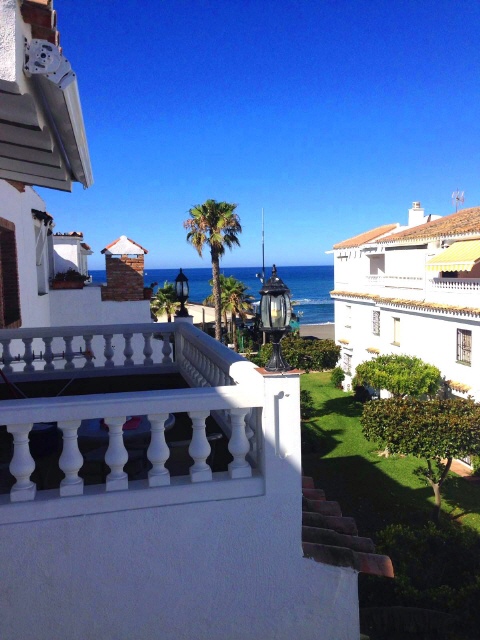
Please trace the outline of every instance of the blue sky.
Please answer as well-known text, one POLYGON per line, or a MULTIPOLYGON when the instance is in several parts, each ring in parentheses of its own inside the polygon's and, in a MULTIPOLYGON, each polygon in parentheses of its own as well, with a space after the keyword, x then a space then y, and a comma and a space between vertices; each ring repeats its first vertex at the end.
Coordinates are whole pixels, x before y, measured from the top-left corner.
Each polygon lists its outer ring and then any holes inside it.
POLYGON ((186 242, 183 224, 190 207, 211 198, 237 203, 243 229, 241 247, 225 255, 223 266, 258 266, 261 262, 261 208, 265 210, 265 263, 312 265, 332 263, 325 253, 336 242, 386 222, 405 223, 412 200, 420 200, 428 213, 446 215, 453 212, 451 194, 457 187, 465 192, 465 207, 480 205, 479 116, 480 4, 476 1, 412 0, 213 0, 56 0, 62 47, 78 77, 95 183, 87 192, 76 184, 71 195, 40 189, 59 231, 82 230, 95 253, 90 259, 90 268, 104 268, 100 249, 124 233, 148 249, 147 267, 207 267, 210 263, 208 253, 202 261, 186 242))

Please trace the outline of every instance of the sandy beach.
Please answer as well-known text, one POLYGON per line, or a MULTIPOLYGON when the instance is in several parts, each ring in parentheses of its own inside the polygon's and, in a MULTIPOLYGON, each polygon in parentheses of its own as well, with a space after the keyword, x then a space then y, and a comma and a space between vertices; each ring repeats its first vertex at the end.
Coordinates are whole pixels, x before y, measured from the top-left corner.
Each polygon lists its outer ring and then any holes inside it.
POLYGON ((309 325, 300 325, 300 336, 303 337, 309 337, 309 336, 321 339, 334 339, 335 333, 334 323, 329 324, 309 325))

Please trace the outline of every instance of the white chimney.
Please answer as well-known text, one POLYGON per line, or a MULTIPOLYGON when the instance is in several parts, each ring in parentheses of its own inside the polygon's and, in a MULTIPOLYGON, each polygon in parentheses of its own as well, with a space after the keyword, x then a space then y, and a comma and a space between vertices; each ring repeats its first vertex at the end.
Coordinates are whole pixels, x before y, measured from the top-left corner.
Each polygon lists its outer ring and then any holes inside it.
POLYGON ((420 225, 424 223, 424 210, 421 206, 421 203, 417 201, 412 203, 412 208, 409 209, 408 222, 408 227, 412 227, 420 225))

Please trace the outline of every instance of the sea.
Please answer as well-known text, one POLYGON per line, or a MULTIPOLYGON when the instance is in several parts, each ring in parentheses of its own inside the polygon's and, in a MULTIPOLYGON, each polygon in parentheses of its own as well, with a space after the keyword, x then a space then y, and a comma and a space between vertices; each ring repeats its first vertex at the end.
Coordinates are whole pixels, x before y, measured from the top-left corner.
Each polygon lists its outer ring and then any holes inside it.
MULTIPOLYGON (((334 272, 333 265, 326 266, 299 266, 277 267, 278 275, 290 290, 295 312, 299 318, 301 325, 326 324, 334 323, 334 305, 329 293, 333 288, 334 280, 334 272)), ((209 282, 212 277, 211 267, 186 269, 183 270, 188 279, 190 292, 189 298, 190 302, 202 303, 213 291, 209 282)), ((253 296, 255 301, 260 299, 259 292, 262 286, 260 279, 262 267, 229 267, 220 269, 225 276, 232 276, 241 281, 248 287, 247 293, 253 296)), ((156 282, 162 287, 165 281, 173 282, 178 274, 179 269, 148 269, 144 276, 145 286, 149 286, 152 282, 156 282)), ((106 272, 101 270, 90 270, 93 282, 106 282, 106 272)), ((271 269, 266 269, 266 280, 271 276, 271 269)))

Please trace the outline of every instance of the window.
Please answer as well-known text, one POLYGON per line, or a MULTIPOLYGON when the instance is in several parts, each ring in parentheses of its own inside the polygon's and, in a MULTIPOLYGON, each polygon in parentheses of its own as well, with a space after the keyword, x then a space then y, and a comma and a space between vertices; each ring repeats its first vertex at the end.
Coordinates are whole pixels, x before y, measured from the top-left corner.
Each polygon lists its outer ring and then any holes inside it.
POLYGON ((456 357, 457 361, 464 364, 471 365, 472 332, 469 330, 457 329, 457 352, 456 357))
POLYGON ((352 309, 351 305, 346 305, 345 312, 345 327, 350 328, 351 326, 351 315, 352 309))
POLYGON ((377 336, 381 335, 380 334, 380 311, 376 310, 375 309, 372 313, 372 333, 377 336))
POLYGON ((344 352, 343 355, 343 370, 345 374, 351 375, 351 367, 352 355, 349 353, 344 352))
POLYGON ((399 346, 400 344, 400 318, 393 318, 393 344, 399 346))
POLYGON ((6 219, 0 218, 0 328, 15 328, 21 326, 20 304, 15 231, 15 225, 6 219))

